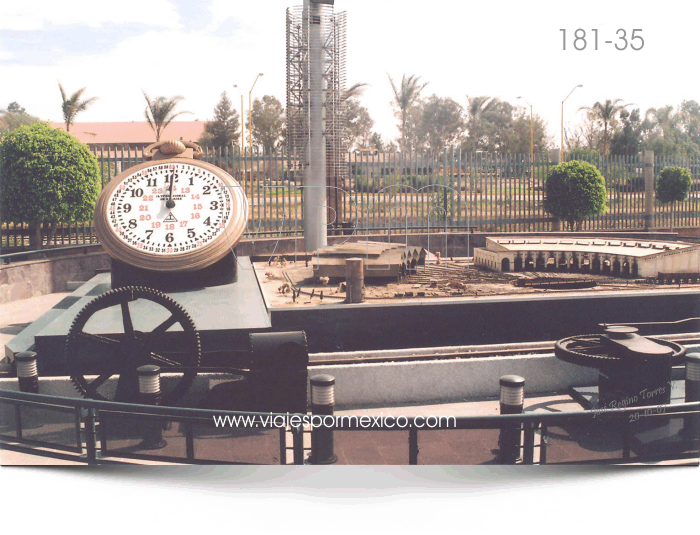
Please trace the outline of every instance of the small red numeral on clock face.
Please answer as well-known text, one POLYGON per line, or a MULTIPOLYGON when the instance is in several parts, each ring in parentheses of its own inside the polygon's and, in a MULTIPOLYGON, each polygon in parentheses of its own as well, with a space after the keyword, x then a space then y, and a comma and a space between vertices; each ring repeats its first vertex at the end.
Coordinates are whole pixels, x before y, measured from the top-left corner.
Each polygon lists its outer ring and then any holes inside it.
POLYGON ((200 195, 198 194, 191 194, 191 199, 194 200, 198 200, 200 199, 200 195))
POLYGON ((183 227, 187 227, 188 221, 180 221, 179 224, 180 222, 180 226, 181 228, 183 227))
POLYGON ((151 226, 151 228, 160 228, 161 224, 160 222, 153 222, 151 226))
POLYGON ((193 209, 198 210, 202 209, 202 204, 194 204, 193 207, 193 209))
POLYGON ((173 230, 175 229, 175 225, 173 224, 166 224, 165 226, 165 230, 173 230))
POLYGON ((140 205, 139 207, 139 211, 149 211, 148 206, 149 205, 140 205))
POLYGON ((150 214, 146 214, 144 215, 140 215, 139 220, 142 221, 147 221, 151 220, 151 216, 150 214))
POLYGON ((198 213, 192 213, 191 216, 192 219, 200 219, 200 213, 196 212, 198 213))

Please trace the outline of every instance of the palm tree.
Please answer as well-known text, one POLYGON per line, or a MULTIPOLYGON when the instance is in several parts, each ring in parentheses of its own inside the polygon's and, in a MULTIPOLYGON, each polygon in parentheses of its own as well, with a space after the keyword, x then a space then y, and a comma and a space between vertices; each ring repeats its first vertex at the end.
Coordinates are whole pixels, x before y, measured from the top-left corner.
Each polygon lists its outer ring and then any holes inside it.
POLYGON ((151 100, 144 90, 143 93, 148 105, 144 113, 148 122, 155 134, 157 143, 159 141, 163 131, 173 119, 180 115, 190 113, 189 111, 181 111, 174 114, 174 110, 177 105, 184 97, 180 96, 176 96, 169 98, 162 96, 157 97, 151 100))
POLYGON ((68 98, 59 80, 58 84, 63 101, 62 106, 62 111, 67 132, 69 132, 70 127, 74 122, 75 117, 78 113, 86 110, 90 105, 96 101, 98 97, 93 97, 89 99, 81 101, 80 99, 86 88, 85 87, 75 92, 68 98))
POLYGON ((369 84, 365 83, 358 83, 354 84, 343 92, 343 100, 346 100, 350 98, 356 98, 362 95, 365 89, 369 84))
POLYGON ((394 103, 398 110, 396 114, 400 121, 399 130, 400 128, 400 146, 401 152, 405 152, 408 144, 407 135, 407 126, 410 112, 420 97, 420 93, 427 84, 427 82, 421 85, 419 82, 420 77, 415 75, 411 75, 407 77, 403 74, 400 88, 397 88, 392 79, 387 72, 394 95, 394 103))
POLYGON ((499 99, 492 97, 483 96, 475 97, 467 97, 468 101, 468 118, 467 122, 469 134, 473 142, 473 151, 476 152, 479 138, 481 138, 481 119, 483 114, 488 111, 496 105, 499 99))
POLYGON ((579 110, 587 110, 591 112, 592 116, 603 123, 604 129, 603 158, 607 153, 608 129, 608 125, 615 120, 620 111, 633 104, 627 104, 621 105, 622 99, 609 100, 609 99, 602 103, 597 101, 594 105, 590 107, 582 106, 579 110))

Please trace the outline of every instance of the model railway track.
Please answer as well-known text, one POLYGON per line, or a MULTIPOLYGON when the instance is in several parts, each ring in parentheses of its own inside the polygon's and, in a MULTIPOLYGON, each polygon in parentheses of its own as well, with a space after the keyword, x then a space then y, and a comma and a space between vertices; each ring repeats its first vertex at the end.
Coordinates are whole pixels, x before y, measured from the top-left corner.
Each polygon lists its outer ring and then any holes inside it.
MULTIPOLYGON (((495 346, 474 346, 473 350, 466 347, 462 348, 455 348, 455 351, 443 351, 447 348, 420 348, 401 350, 385 350, 354 352, 342 356, 334 357, 332 353, 322 353, 310 354, 309 367, 337 365, 376 363, 392 363, 418 361, 431 361, 462 359, 533 355, 553 354, 555 341, 521 344, 506 344, 495 346)), ((661 335, 653 335, 654 338, 674 342, 691 347, 700 349, 700 333, 685 333, 681 334, 661 335)))

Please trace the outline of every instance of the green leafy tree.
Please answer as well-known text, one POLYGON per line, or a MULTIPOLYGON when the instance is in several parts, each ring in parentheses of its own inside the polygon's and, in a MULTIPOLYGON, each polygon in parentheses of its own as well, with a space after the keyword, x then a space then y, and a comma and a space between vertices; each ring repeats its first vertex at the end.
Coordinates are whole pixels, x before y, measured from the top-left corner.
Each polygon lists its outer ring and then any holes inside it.
POLYGON ((371 117, 367 108, 363 107, 356 98, 348 98, 345 104, 345 120, 347 128, 347 146, 349 150, 358 145, 365 147, 369 142, 371 135, 371 130, 374 125, 374 121, 371 117))
POLYGON ((600 122, 603 126, 603 156, 605 157, 607 153, 608 140, 609 136, 608 129, 616 120, 618 114, 626 107, 633 104, 621 104, 622 99, 616 99, 612 100, 608 99, 603 102, 596 102, 590 107, 582 107, 578 110, 586 110, 591 112, 592 116, 600 122))
POLYGON ((283 134, 285 122, 284 108, 278 99, 271 95, 266 95, 259 99, 255 99, 252 108, 252 130, 253 138, 257 144, 262 145, 266 153, 272 152, 277 146, 283 134))
POLYGON ((643 126, 640 116, 640 109, 635 109, 630 112, 627 110, 621 110, 619 115, 621 124, 621 127, 614 132, 611 139, 611 153, 615 155, 622 155, 631 156, 638 153, 642 148, 643 126))
POLYGON ((681 167, 673 167, 669 166, 662 169, 656 180, 655 187, 656 199, 663 204, 672 203, 671 231, 673 228, 673 221, 675 213, 675 207, 676 203, 685 200, 690 190, 692 183, 692 179, 688 169, 681 167))
POLYGON ((418 138, 424 142, 428 149, 434 154, 440 151, 447 146, 458 142, 465 125, 462 108, 457 102, 450 98, 444 98, 433 95, 422 102, 420 108, 420 117, 418 131, 418 138))
POLYGON ((183 114, 192 113, 188 111, 182 111, 175 113, 175 109, 180 101, 185 99, 181 96, 176 96, 169 98, 162 96, 152 99, 142 90, 147 104, 144 114, 156 137, 156 142, 160 141, 164 129, 177 117, 183 114))
POLYGON ((377 132, 372 132, 369 143, 367 148, 374 148, 381 152, 385 151, 385 145, 380 134, 377 132))
POLYGON ((6 134, 23 126, 35 123, 40 121, 38 118, 28 114, 25 109, 16 102, 11 102, 5 110, 0 109, 0 140, 6 134))
POLYGON ((81 100, 83 94, 86 88, 85 87, 75 92, 68 97, 60 82, 58 84, 62 99, 62 112, 67 132, 70 132, 70 127, 73 123, 77 114, 84 111, 96 101, 98 97, 92 97, 85 100, 81 100))
POLYGON ((420 93, 428 83, 420 84, 420 76, 414 75, 407 76, 403 74, 400 86, 396 86, 392 78, 387 73, 394 95, 394 99, 392 103, 395 108, 395 115, 399 120, 399 134, 400 132, 399 144, 401 152, 407 152, 411 149, 409 141, 409 122, 411 111, 420 99, 420 93))
POLYGON ((544 209, 553 216, 565 221, 569 230, 580 230, 582 222, 585 218, 603 213, 606 208, 606 191, 604 178, 595 166, 583 161, 576 160, 559 164, 552 169, 545 183, 545 190, 544 209))
MULTIPOLYGON (((511 126, 507 131, 504 146, 504 152, 520 154, 529 154, 530 150, 530 126, 531 120, 529 111, 520 111, 521 109, 515 110, 511 126)), ((544 152, 548 148, 547 125, 538 115, 534 115, 532 120, 533 142, 534 154, 544 152)))
POLYGON ((480 145, 483 141, 484 133, 482 117, 486 113, 494 108, 499 101, 495 98, 486 96, 479 96, 477 97, 467 97, 468 101, 467 114, 468 143, 472 151, 476 152, 480 148, 480 145))
POLYGON ((101 186, 98 163, 87 147, 68 133, 52 128, 45 122, 22 127, 6 135, 0 143, 0 197, 2 220, 6 222, 26 222, 31 226, 30 245, 40 248, 43 242, 42 223, 45 231, 50 227, 49 238, 55 232, 56 224, 90 220, 101 186))
POLYGON ((214 119, 206 123, 203 133, 198 142, 203 146, 222 147, 228 147, 234 145, 240 133, 239 129, 240 121, 238 112, 233 108, 232 103, 228 97, 227 93, 223 92, 220 100, 214 110, 214 119))

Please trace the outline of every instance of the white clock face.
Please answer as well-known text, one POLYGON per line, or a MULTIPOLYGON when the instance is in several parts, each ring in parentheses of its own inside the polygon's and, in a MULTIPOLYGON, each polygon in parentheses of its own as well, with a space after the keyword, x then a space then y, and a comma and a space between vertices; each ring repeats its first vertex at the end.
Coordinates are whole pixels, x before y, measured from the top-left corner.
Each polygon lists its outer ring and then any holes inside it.
POLYGON ((186 163, 155 164, 135 172, 123 180, 107 199, 107 221, 115 236, 125 244, 141 252, 158 255, 175 255, 198 250, 206 246, 223 233, 232 216, 233 195, 229 187, 214 173, 199 166, 186 163))

